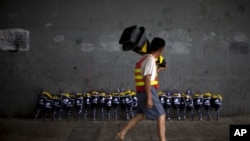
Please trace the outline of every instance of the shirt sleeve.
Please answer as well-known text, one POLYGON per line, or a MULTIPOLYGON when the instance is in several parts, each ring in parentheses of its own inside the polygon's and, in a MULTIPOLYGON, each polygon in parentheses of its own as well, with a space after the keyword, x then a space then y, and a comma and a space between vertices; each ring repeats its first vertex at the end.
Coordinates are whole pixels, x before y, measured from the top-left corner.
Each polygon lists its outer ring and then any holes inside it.
POLYGON ((145 59, 141 67, 142 74, 143 76, 150 75, 150 76, 156 72, 154 72, 155 70, 156 65, 155 67, 156 64, 155 63, 155 59, 153 57, 149 57, 145 59))

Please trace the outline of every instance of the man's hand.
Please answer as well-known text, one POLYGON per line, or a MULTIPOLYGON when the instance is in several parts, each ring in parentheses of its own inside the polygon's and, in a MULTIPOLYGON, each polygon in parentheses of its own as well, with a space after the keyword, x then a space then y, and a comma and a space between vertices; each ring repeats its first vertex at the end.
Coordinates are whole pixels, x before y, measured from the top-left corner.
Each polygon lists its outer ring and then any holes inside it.
POLYGON ((147 103, 146 107, 149 109, 151 109, 153 107, 153 103, 152 98, 147 98, 147 103))
POLYGON ((159 72, 166 69, 167 67, 168 66, 164 67, 159 67, 157 68, 157 72, 159 72))

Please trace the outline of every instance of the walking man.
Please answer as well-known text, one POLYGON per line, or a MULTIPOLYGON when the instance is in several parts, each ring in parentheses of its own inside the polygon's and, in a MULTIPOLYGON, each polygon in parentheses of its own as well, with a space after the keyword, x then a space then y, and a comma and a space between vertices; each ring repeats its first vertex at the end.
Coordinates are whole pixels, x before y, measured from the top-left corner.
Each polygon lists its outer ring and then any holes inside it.
POLYGON ((163 107, 159 100, 157 93, 157 90, 159 86, 158 81, 158 77, 157 73, 161 70, 165 69, 156 65, 156 60, 163 52, 165 45, 165 41, 162 39, 157 37, 152 40, 150 48, 150 53, 147 54, 143 56, 142 57, 136 64, 135 71, 135 83, 138 101, 137 113, 135 117, 128 121, 126 125, 116 134, 116 140, 118 140, 123 141, 127 132, 139 122, 146 119, 155 120, 157 120, 157 128, 158 134, 160 141, 166 141, 165 132, 166 128, 165 121, 165 112, 163 107))

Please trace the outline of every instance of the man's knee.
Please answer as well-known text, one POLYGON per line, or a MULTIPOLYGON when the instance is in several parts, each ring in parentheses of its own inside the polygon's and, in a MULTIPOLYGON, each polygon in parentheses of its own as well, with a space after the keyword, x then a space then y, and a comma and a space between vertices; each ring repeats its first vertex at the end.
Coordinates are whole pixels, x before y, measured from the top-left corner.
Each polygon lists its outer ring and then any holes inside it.
POLYGON ((145 115, 141 115, 141 121, 146 119, 145 115))
POLYGON ((164 119, 165 121, 166 116, 167 115, 163 114, 159 116, 158 119, 164 119))
POLYGON ((137 114, 138 120, 140 121, 145 120, 145 115, 141 114, 137 114))

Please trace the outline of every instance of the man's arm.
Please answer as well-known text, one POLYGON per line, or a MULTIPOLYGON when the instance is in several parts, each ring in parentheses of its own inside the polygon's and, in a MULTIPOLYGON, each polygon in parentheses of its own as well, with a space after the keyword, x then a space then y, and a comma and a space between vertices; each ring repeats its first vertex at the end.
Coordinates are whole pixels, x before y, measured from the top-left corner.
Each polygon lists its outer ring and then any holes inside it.
POLYGON ((157 73, 161 71, 166 69, 168 67, 158 67, 157 69, 157 73))
POLYGON ((146 107, 148 108, 152 108, 153 106, 152 96, 151 91, 151 85, 150 81, 151 83, 150 78, 152 77, 148 74, 149 75, 144 76, 144 82, 145 86, 144 84, 146 94, 147 96, 147 100, 146 98, 147 102, 146 100, 147 104, 146 107))

